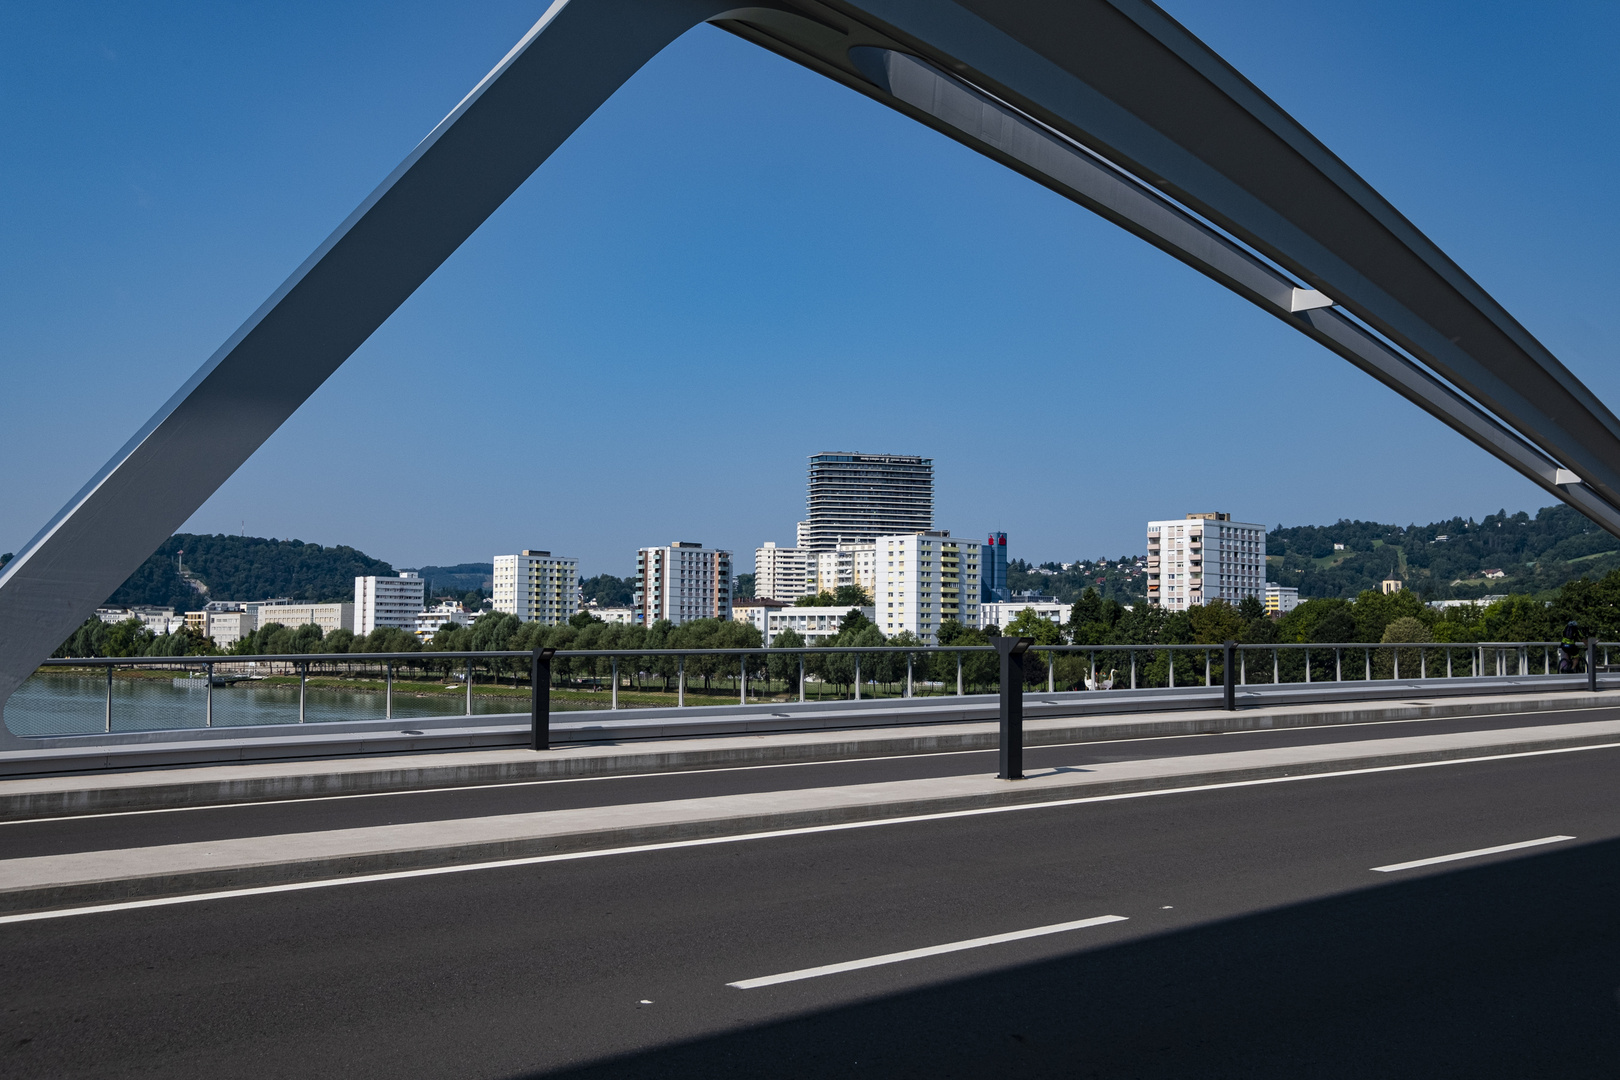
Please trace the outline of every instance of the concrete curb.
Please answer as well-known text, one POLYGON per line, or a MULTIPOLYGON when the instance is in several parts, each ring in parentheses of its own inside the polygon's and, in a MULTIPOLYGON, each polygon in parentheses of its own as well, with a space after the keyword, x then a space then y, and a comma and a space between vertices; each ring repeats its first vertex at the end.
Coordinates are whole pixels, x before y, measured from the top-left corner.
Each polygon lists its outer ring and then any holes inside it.
MULTIPOLYGON (((487 785, 530 781, 847 760, 874 757, 995 749, 999 735, 993 722, 890 729, 882 733, 846 732, 719 737, 612 746, 571 746, 540 754, 509 750, 219 766, 166 768, 161 771, 0 780, 0 822, 89 814, 487 785)), ((1506 696, 1401 704, 1324 705, 1230 713, 1203 710, 1115 720, 1038 719, 1026 721, 1026 748, 1069 743, 1429 719, 1616 708, 1614 696, 1562 692, 1555 696, 1506 696)))
POLYGON ((767 812, 506 838, 489 842, 444 844, 215 867, 204 869, 0 889, 0 913, 11 914, 430 868, 472 865, 503 860, 751 834, 816 826, 886 820, 960 811, 1060 803, 1089 798, 1279 778, 1329 775, 1354 770, 1449 761, 1459 762, 1510 754, 1620 743, 1620 732, 1608 730, 1572 736, 1515 739, 1483 746, 1458 746, 1409 750, 1335 758, 1195 770, 1177 774, 1112 780, 1075 778, 1039 786, 1015 783, 968 795, 835 804, 784 812, 767 812))

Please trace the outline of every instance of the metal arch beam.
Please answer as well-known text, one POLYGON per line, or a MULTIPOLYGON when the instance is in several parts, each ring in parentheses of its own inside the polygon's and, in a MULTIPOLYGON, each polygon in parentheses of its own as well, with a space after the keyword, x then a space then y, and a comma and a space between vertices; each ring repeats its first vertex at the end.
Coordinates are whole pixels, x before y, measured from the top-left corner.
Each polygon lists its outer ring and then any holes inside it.
POLYGON ((870 95, 1088 206, 1203 271, 1327 345, 1604 525, 1620 534, 1620 422, 1517 323, 1375 192, 1210 50, 1144 0, 817 0, 743 7, 706 0, 558 0, 503 60, 0 574, 0 706, 43 658, 160 545, 604 101, 653 55, 705 19, 870 95), (1312 305, 1335 301, 1450 381, 1461 394, 1338 312, 1312 305), (1157 186, 1243 244, 1238 244, 1156 193, 1157 186), (1311 300, 1267 260, 1331 298, 1311 300), (1584 489, 1559 462, 1592 485, 1584 489))

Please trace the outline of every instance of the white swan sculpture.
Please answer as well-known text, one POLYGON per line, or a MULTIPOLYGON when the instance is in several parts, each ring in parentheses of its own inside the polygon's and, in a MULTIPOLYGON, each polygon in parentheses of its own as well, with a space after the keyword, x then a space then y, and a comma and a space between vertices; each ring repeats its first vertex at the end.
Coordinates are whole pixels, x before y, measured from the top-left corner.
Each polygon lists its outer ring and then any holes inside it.
POLYGON ((1106 676, 1096 675, 1087 675, 1084 681, 1087 690, 1111 690, 1115 684, 1115 677, 1118 669, 1111 669, 1106 676))

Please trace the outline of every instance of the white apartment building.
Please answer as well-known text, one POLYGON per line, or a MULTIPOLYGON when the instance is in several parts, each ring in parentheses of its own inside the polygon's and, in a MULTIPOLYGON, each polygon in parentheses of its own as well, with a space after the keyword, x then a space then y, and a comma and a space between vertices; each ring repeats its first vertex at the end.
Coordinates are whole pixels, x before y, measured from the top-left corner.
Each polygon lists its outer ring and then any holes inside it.
MULTIPOLYGON (((356 632, 356 605, 346 602, 315 604, 297 604, 282 600, 270 602, 244 604, 245 613, 255 619, 255 627, 249 627, 248 632, 255 628, 275 623, 291 628, 313 623, 321 629, 323 636, 339 629, 347 629, 356 632)), ((403 628, 411 630, 414 626, 414 610, 403 628)), ((395 579, 381 578, 385 582, 395 579)))
POLYGON ((840 586, 859 585, 872 597, 876 582, 876 546, 872 543, 842 543, 829 550, 811 550, 803 548, 779 548, 772 542, 767 542, 755 552, 756 596, 791 602, 803 596, 824 592, 835 593, 840 586))
POLYGON ((779 610, 788 606, 785 601, 764 597, 733 599, 732 620, 752 625, 758 629, 768 644, 769 636, 768 617, 771 612, 779 610))
POLYGON ((603 622, 615 624, 630 624, 634 622, 634 608, 621 606, 600 607, 585 605, 581 609, 603 622))
POLYGON ((425 583, 416 572, 405 572, 395 577, 368 576, 355 578, 355 594, 354 607, 356 623, 353 629, 357 636, 366 636, 379 627, 390 627, 414 631, 416 615, 424 609, 425 583))
POLYGON ((198 636, 212 639, 218 648, 228 648, 255 630, 257 623, 255 615, 244 610, 208 610, 186 612, 185 616, 187 629, 198 636))
POLYGON ((922 533, 882 536, 875 541, 874 623, 889 637, 907 630, 927 644, 936 644, 939 627, 946 619, 955 619, 968 628, 980 627, 979 544, 951 539, 947 530, 922 533))
POLYGON ((476 619, 477 613, 467 611, 460 602, 446 601, 432 608, 418 612, 414 617, 414 631, 417 636, 425 641, 433 636, 439 629, 448 624, 468 626, 476 619))
POLYGON ((791 607, 768 609, 766 615, 765 644, 770 645, 775 636, 786 630, 792 630, 801 636, 807 646, 813 646, 837 635, 845 618, 852 612, 859 611, 870 621, 875 621, 876 608, 868 606, 834 606, 830 607, 791 607))
POLYGON ((139 620, 145 629, 159 636, 176 632, 188 626, 189 621, 186 614, 176 614, 174 608, 139 605, 131 608, 113 608, 105 607, 96 609, 96 617, 104 623, 112 625, 133 619, 139 620))
POLYGON ((1147 529, 1147 587, 1149 602, 1175 612, 1221 599, 1235 605, 1248 596, 1263 597, 1265 588, 1265 527, 1259 524, 1232 522, 1228 513, 1187 514, 1185 519, 1148 522, 1147 529))
POLYGON ((552 555, 549 551, 525 549, 517 554, 494 556, 492 586, 494 610, 514 615, 524 622, 538 622, 544 625, 562 625, 580 609, 580 592, 577 559, 552 555))
POLYGON ((791 602, 814 591, 813 586, 815 553, 799 547, 780 548, 770 540, 755 550, 755 592, 757 597, 791 602))
POLYGON ((1026 609, 1031 609, 1040 617, 1060 626, 1068 624, 1073 607, 1049 598, 1037 600, 1030 599, 1022 600, 983 602, 980 606, 980 627, 996 626, 1003 629, 1026 609))
POLYGON ((667 546, 642 548, 638 550, 633 604, 638 624, 648 625, 661 619, 677 624, 700 618, 730 619, 732 610, 732 552, 716 549, 706 549, 697 542, 675 542, 667 546))
POLYGON ((1281 615, 1293 611, 1300 603, 1299 590, 1294 587, 1283 587, 1276 583, 1266 582, 1263 602, 1266 615, 1281 615))

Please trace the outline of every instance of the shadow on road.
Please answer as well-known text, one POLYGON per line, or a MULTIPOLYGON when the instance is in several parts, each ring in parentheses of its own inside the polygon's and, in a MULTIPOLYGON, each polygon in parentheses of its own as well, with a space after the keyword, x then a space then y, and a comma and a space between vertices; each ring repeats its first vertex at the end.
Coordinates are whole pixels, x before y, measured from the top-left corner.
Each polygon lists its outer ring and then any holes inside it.
POLYGON ((1620 1077, 1620 843, 1607 841, 1373 888, 1123 944, 544 1075, 549 1078, 875 1076, 932 1078, 1006 1076, 1133 1078, 1605 1077, 1620 1077))

